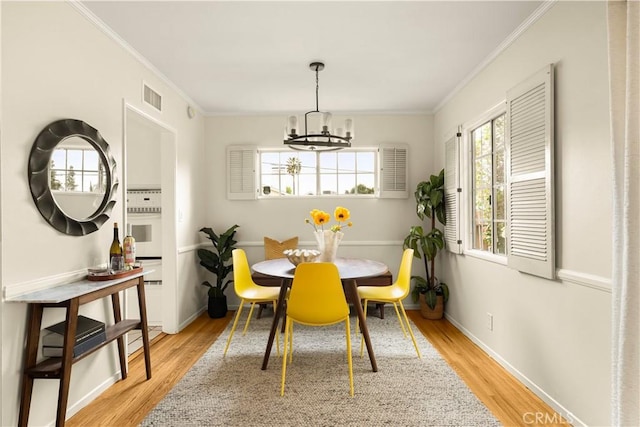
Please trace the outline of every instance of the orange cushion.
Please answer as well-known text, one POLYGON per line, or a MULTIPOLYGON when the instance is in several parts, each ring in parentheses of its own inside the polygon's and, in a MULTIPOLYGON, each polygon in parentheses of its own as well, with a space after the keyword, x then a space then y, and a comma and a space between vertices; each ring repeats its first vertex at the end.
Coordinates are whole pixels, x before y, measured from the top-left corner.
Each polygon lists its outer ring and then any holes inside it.
POLYGON ((285 258, 283 251, 287 249, 297 249, 298 243, 298 236, 285 240, 281 242, 268 237, 264 237, 264 241, 265 259, 268 260, 272 259, 285 258))

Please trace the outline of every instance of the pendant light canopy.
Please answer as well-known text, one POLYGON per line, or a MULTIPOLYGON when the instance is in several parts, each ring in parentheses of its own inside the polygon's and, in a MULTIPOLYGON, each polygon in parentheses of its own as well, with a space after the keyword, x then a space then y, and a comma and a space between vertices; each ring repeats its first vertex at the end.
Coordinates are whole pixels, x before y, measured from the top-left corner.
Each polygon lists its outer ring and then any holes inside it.
POLYGON ((305 113, 304 118, 304 127, 300 130, 298 116, 289 116, 286 128, 284 144, 293 149, 311 151, 326 151, 337 150, 351 146, 351 141, 354 136, 353 119, 345 119, 343 127, 332 129, 332 116, 330 112, 320 112, 318 102, 319 82, 318 73, 325 68, 323 62, 312 62, 309 66, 311 70, 315 72, 316 76, 316 109, 305 113))

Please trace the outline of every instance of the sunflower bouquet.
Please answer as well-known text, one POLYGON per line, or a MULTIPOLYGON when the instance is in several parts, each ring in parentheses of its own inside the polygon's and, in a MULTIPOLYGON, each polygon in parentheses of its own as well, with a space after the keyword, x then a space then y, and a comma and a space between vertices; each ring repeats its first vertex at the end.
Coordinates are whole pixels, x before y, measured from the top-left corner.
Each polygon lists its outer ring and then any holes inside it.
MULTIPOLYGON (((313 209, 310 213, 311 219, 307 218, 305 222, 313 227, 315 231, 322 231, 325 229, 325 225, 328 226, 331 219, 330 214, 324 211, 316 209, 313 209)), ((334 233, 342 231, 344 227, 351 227, 353 224, 349 221, 350 217, 350 211, 346 208, 339 206, 334 210, 334 218, 337 224, 330 226, 329 230, 334 232, 334 233)))

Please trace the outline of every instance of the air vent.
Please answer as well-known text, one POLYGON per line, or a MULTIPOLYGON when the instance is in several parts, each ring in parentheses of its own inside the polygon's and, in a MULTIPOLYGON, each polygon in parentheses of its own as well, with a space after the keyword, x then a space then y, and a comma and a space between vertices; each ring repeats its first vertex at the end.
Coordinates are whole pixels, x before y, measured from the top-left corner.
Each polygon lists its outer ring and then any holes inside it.
POLYGON ((161 112, 162 110, 162 96, 157 92, 151 88, 145 83, 143 86, 143 101, 157 110, 161 112))

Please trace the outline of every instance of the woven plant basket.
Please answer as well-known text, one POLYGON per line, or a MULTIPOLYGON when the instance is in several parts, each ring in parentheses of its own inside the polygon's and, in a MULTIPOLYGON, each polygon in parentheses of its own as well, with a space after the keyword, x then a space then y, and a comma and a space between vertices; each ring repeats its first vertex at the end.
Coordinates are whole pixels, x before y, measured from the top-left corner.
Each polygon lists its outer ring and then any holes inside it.
POLYGON ((437 295, 436 300, 436 305, 433 310, 426 303, 424 294, 419 294, 420 311, 422 316, 427 319, 434 320, 439 320, 443 318, 444 312, 444 297, 441 295, 437 295))

